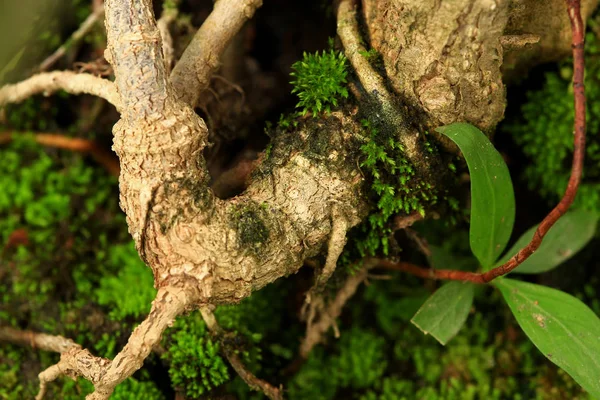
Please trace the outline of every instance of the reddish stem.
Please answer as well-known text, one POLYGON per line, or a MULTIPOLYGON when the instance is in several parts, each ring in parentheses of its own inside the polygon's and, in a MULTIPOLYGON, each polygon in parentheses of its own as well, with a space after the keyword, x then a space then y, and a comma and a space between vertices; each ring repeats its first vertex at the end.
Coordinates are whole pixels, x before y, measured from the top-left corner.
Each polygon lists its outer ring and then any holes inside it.
POLYGON ((580 10, 580 0, 566 0, 568 14, 570 19, 572 31, 572 46, 574 71, 573 78, 575 118, 574 127, 574 149, 571 173, 565 193, 561 200, 539 225, 530 243, 504 264, 483 273, 478 273, 455 270, 440 270, 430 269, 403 262, 397 263, 385 260, 378 260, 378 265, 385 268, 406 272, 424 278, 446 280, 468 281, 481 284, 490 282, 496 278, 507 274, 516 268, 537 250, 541 244, 544 237, 557 220, 563 216, 574 201, 581 180, 585 151, 585 130, 586 116, 584 78, 584 27, 580 10))

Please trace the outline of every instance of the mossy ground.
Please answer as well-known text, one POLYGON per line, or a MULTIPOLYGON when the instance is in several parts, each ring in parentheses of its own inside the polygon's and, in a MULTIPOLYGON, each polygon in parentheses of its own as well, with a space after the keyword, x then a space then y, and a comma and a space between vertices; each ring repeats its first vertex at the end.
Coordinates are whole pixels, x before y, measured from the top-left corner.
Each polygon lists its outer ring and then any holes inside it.
MULTIPOLYGON (((549 362, 531 345, 494 292, 482 287, 464 330, 444 348, 409 323, 410 317, 437 285, 397 274, 370 279, 349 302, 339 322, 342 337, 337 341, 330 332, 325 343, 316 347, 307 361, 296 370, 287 367, 294 364, 305 326, 297 317, 311 279, 303 272, 274 283, 235 306, 220 306, 214 314, 230 335, 222 339, 211 337, 197 312, 179 318, 165 334, 161 343, 165 353, 151 356, 142 370, 118 387, 112 399, 172 399, 177 391, 189 399, 225 398, 256 399, 264 397, 248 389, 219 352, 224 345, 235 350, 254 373, 272 383, 284 385, 286 399, 328 399, 387 400, 408 399, 588 399, 578 386, 566 375, 549 362)), ((0 149, 0 324, 70 337, 99 356, 112 357, 121 349, 134 326, 146 315, 155 292, 151 272, 137 256, 118 203, 117 182, 90 160, 67 152, 41 148, 27 135, 0 149)), ((389 219, 397 213, 421 212, 443 200, 458 210, 458 202, 433 191, 414 175, 399 146, 382 136, 366 117, 364 123, 365 141, 359 155, 372 186, 374 210, 345 257, 362 254, 385 253, 390 232, 389 219)), ((532 186, 544 195, 557 196, 553 185, 544 193, 538 179, 546 173, 552 180, 564 175, 564 159, 569 155, 568 140, 562 138, 549 149, 558 151, 546 161, 541 142, 549 142, 548 128, 558 124, 553 118, 559 116, 566 127, 570 109, 563 97, 568 93, 568 76, 555 75, 545 92, 533 96, 528 123, 511 132, 530 140, 528 156, 537 161, 538 174, 525 172, 532 186)), ((55 354, 0 343, 0 399, 30 399, 38 389, 37 373, 58 360, 55 354)), ((9 109, 7 129, 76 131, 64 109, 72 109, 73 99, 63 96, 56 100, 36 98, 9 109)), ((335 77, 327 91, 312 91, 309 84, 300 112, 315 114, 313 123, 346 101, 342 86, 347 78, 345 64, 334 51, 308 58, 310 75, 319 77, 318 62, 324 60, 335 77)), ((261 205, 240 206, 232 223, 241 241, 257 252, 268 237, 268 226, 261 218, 261 205)), ((459 224, 452 228, 427 220, 422 233, 432 243, 459 253, 468 243, 465 227, 459 224)), ((92 389, 90 383, 63 378, 50 385, 49 398, 80 399, 92 389)), ((598 282, 589 281, 579 295, 598 313, 598 282)), ((317 137, 310 141, 306 150, 316 161, 328 152, 329 140, 317 137)), ((328 292, 333 292, 350 271, 342 268, 332 279, 328 292)), ((296 126, 299 113, 279 121, 282 130, 296 126)), ((288 148, 276 151, 289 151, 298 141, 290 137, 288 148)), ((594 101, 589 103, 590 111, 600 114, 594 101)), ((572 259, 593 265, 588 252, 585 259, 572 259)), ((595 179, 593 164, 585 178, 595 179)), ((261 171, 268 174, 268 155, 261 171)), ((412 243, 403 254, 410 259, 412 243)), ((593 137, 590 152, 598 152, 593 137)), ((593 66, 587 79, 596 78, 593 66)))
MULTIPOLYGON (((182 317, 164 335, 163 346, 166 351, 161 357, 152 357, 142 370, 119 387, 113 398, 167 399, 177 390, 191 399, 230 393, 241 399, 260 398, 258 394, 250 391, 229 366, 219 351, 220 346, 232 346, 256 374, 274 382, 283 382, 289 399, 409 399, 413 398, 442 399, 487 399, 520 398, 527 399, 586 398, 571 380, 546 361, 525 338, 498 299, 483 293, 464 331, 444 348, 412 326, 408 320, 430 291, 418 281, 395 275, 391 281, 375 281, 361 290, 348 306, 340 324, 341 340, 330 337, 325 345, 317 347, 308 360, 295 374, 288 376, 281 373, 296 358, 298 341, 305 329, 294 313, 295 298, 301 297, 302 277, 276 283, 255 294, 237 306, 220 307, 215 313, 222 326, 233 333, 223 342, 211 337, 197 313, 182 317)), ((71 337, 99 355, 112 357, 123 344, 132 328, 147 313, 153 293, 151 272, 139 259, 127 234, 123 217, 117 207, 115 180, 77 156, 62 152, 50 156, 27 136, 0 150, 2 160, 11 160, 2 166, 3 186, 12 190, 0 208, 3 235, 1 320, 3 324, 71 337), (27 242, 18 242, 16 232, 26 232, 27 242)), ((37 388, 36 373, 58 360, 54 354, 3 344, 0 348, 0 396, 9 400, 31 397, 37 388)), ((65 378, 50 386, 54 398, 79 399, 92 388, 88 383, 65 378)), ((591 285, 583 295, 586 300, 596 296, 591 285)))

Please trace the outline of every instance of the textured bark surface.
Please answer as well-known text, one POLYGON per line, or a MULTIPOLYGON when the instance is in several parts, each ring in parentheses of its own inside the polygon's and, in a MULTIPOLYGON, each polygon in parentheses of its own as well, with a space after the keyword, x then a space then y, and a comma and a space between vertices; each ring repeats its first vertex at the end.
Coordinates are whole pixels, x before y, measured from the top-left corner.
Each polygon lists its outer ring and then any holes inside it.
MULTIPOLYGON (((569 56, 571 39, 570 26, 563 0, 461 0, 451 1, 429 0, 362 0, 364 23, 372 47, 381 54, 386 74, 393 89, 421 117, 420 121, 428 128, 459 121, 470 123, 489 133, 503 117, 505 105, 505 83, 516 79, 534 66, 544 62, 555 61, 569 56)), ((582 5, 584 20, 590 16, 598 0, 583 0, 582 5)))
POLYGON ((508 20, 509 0, 487 0, 477 1, 465 0, 449 1, 427 0, 363 0, 363 11, 371 46, 381 54, 389 83, 400 97, 424 117, 422 121, 429 128, 458 121, 469 122, 488 132, 502 119, 505 105, 505 93, 500 70, 502 63, 502 53, 499 41, 508 20))
MULTIPOLYGON (((508 82, 525 78, 529 69, 537 65, 547 62, 558 61, 571 55, 571 28, 564 0, 512 0, 510 7, 510 14, 504 34, 517 37, 524 35, 532 35, 538 38, 537 43, 530 45, 504 48, 504 63, 502 67, 505 82, 508 82)), ((598 4, 598 0, 581 0, 581 9, 583 20, 587 21, 598 4)))

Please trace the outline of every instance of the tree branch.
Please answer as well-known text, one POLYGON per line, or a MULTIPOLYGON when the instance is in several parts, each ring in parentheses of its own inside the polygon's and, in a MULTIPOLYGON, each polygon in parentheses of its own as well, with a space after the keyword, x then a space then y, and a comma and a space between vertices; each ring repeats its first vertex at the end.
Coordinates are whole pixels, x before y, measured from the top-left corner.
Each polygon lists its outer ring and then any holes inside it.
POLYGON ((77 348, 79 349, 82 347, 70 339, 65 338, 61 336, 44 334, 26 330, 25 331, 16 329, 9 327, 0 327, 0 341, 7 342, 23 346, 29 346, 46 351, 50 351, 60 353, 66 352, 68 350, 77 348))
POLYGON ((229 43, 240 30, 245 22, 250 19, 262 4, 262 0, 218 0, 215 4, 214 9, 201 26, 173 70, 170 79, 178 98, 193 107, 197 104, 198 98, 202 92, 209 86, 211 77, 220 65, 221 58, 229 43))
POLYGON ((0 107, 10 103, 18 103, 36 94, 42 93, 48 95, 57 91, 63 90, 71 94, 89 94, 103 98, 120 110, 122 106, 120 96, 112 82, 89 74, 81 73, 77 73, 70 71, 56 71, 47 73, 40 73, 18 83, 6 85, 0 88, 0 107))
POLYGON ((555 223, 566 213, 575 199, 582 176, 585 151, 585 143, 586 117, 584 77, 585 64, 584 57, 584 27, 581 15, 580 0, 566 0, 567 8, 572 30, 572 46, 574 73, 573 78, 575 119, 574 126, 574 151, 570 177, 564 194, 561 200, 541 222, 528 245, 523 248, 505 263, 484 273, 478 273, 455 270, 440 270, 430 269, 403 262, 394 262, 386 260, 374 260, 380 266, 385 268, 409 273, 422 278, 431 279, 466 281, 479 284, 484 284, 509 273, 515 269, 536 251, 540 246, 544 237, 555 223))

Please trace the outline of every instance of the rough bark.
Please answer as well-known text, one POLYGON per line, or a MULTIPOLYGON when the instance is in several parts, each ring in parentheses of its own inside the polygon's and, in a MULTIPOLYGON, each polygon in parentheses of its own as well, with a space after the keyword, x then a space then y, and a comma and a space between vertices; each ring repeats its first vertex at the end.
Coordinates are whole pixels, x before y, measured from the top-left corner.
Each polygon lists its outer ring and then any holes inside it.
POLYGON ((430 128, 458 121, 468 122, 487 132, 491 131, 504 115, 505 93, 500 70, 502 63, 502 52, 499 41, 508 20, 509 0, 486 0, 480 1, 464 0, 450 1, 428 0, 363 0, 363 11, 371 46, 381 54, 389 83, 398 95, 419 114, 425 127, 430 128))
MULTIPOLYGON (((548 62, 558 61, 571 55, 571 28, 564 0, 511 0, 510 11, 504 35, 517 38, 526 35, 535 37, 539 39, 533 44, 514 46, 504 46, 504 62, 502 68, 504 82, 509 82, 524 79, 527 75, 528 70, 537 65, 548 62)), ((598 0, 581 0, 581 9, 583 20, 587 21, 598 4, 598 0)))

